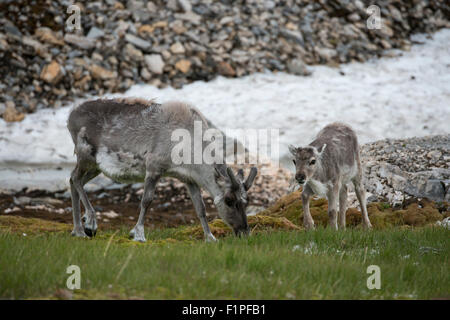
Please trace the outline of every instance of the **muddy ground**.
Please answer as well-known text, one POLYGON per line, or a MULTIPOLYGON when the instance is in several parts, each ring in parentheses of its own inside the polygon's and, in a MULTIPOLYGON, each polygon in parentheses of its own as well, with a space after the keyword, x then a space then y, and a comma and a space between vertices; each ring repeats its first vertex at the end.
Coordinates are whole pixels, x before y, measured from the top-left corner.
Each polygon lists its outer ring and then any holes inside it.
MULTIPOLYGON (((72 206, 71 201, 66 192, 58 193, 52 193, 44 191, 33 191, 29 192, 25 190, 14 194, 0 193, 0 214, 42 219, 72 224, 72 206)), ((99 229, 110 229, 125 225, 131 227, 136 223, 139 213, 140 198, 136 193, 121 189, 115 190, 105 190, 89 193, 88 196, 97 213, 99 229)), ((174 227, 180 225, 197 223, 198 219, 191 202, 186 193, 179 195, 175 205, 174 195, 169 192, 158 193, 146 217, 146 227, 153 228, 174 227)), ((205 202, 208 213, 208 219, 211 220, 218 216, 214 208, 205 202)))

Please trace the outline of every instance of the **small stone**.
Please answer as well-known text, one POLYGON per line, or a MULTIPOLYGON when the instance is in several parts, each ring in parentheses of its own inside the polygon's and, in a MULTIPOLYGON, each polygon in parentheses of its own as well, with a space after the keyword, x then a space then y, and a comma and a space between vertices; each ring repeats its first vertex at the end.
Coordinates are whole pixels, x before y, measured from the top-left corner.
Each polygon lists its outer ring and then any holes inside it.
POLYGON ((233 77, 237 74, 236 73, 232 66, 228 63, 224 61, 220 61, 217 67, 218 69, 218 71, 221 75, 229 77, 233 77))
POLYGON ((64 40, 68 43, 72 44, 80 48, 85 49, 90 49, 94 48, 96 43, 95 39, 91 39, 83 36, 79 36, 74 34, 67 34, 64 36, 64 40))
POLYGON ((311 71, 309 71, 306 65, 302 60, 298 59, 293 59, 295 60, 290 61, 287 63, 287 67, 289 72, 296 75, 307 76, 311 75, 311 71))
POLYGON ((138 32, 138 33, 142 35, 147 34, 152 34, 155 29, 155 27, 151 25, 146 24, 139 27, 138 32))
POLYGON ((104 36, 104 31, 98 28, 94 27, 92 27, 89 32, 87 36, 87 38, 94 39, 96 39, 104 36))
POLYGON ((116 2, 115 2, 113 7, 114 7, 115 10, 122 10, 124 9, 124 5, 120 2, 118 1, 116 2))
POLYGON ((177 34, 181 34, 187 31, 187 30, 184 26, 182 21, 180 20, 175 20, 171 25, 171 29, 177 34))
POLYGON ((287 29, 282 29, 280 32, 282 36, 289 40, 292 40, 297 43, 303 46, 304 44, 304 40, 302 35, 300 31, 296 31, 287 29))
POLYGON ((168 24, 168 22, 166 21, 159 21, 155 23, 152 26, 155 28, 166 28, 168 24))
POLYGON ((351 14, 347 17, 349 21, 356 22, 360 20, 361 19, 358 13, 355 13, 357 12, 351 14))
POLYGON ((314 49, 319 56, 327 62, 330 62, 333 58, 337 56, 337 51, 333 49, 321 47, 315 47, 314 49))
POLYGON ((175 65, 176 69, 182 72, 182 73, 186 73, 190 70, 191 64, 191 62, 190 61, 185 59, 180 59, 175 65))
POLYGON ((147 4, 147 10, 152 13, 153 13, 157 11, 157 7, 156 6, 153 2, 149 1, 147 4))
POLYGON ((171 52, 174 54, 181 54, 185 52, 185 50, 183 46, 180 42, 177 42, 173 44, 170 48, 171 52))
POLYGON ((427 153, 427 158, 430 159, 437 160, 442 156, 442 152, 441 152, 438 150, 433 150, 427 153))
POLYGON ((198 15, 192 12, 186 12, 188 13, 180 14, 175 14, 175 18, 190 22, 191 23, 197 25, 199 24, 201 20, 201 16, 198 15))
POLYGON ((63 73, 62 68, 54 59, 50 64, 46 65, 42 70, 41 75, 40 73, 40 78, 48 83, 53 84, 55 84, 59 82, 63 76, 63 73))
POLYGON ((141 77, 145 80, 150 80, 151 78, 151 74, 147 68, 142 68, 140 73, 141 77))
POLYGON ((143 59, 143 52, 135 48, 132 44, 129 43, 125 46, 124 51, 124 56, 133 61, 142 61, 143 59))
POLYGON ((98 65, 94 64, 89 68, 91 74, 93 78, 102 80, 111 79, 117 77, 117 73, 106 69, 98 65))
POLYGON ((192 8, 191 4, 189 0, 178 0, 178 3, 180 7, 181 7, 184 12, 189 12, 193 9, 192 8))
POLYGON ((162 74, 163 72, 164 65, 165 65, 161 55, 157 54, 154 54, 150 55, 146 55, 145 57, 145 61, 150 72, 157 74, 162 74))
POLYGON ((40 41, 48 43, 55 45, 64 46, 65 44, 64 40, 49 28, 47 27, 41 27, 36 30, 35 34, 39 39, 40 41))
POLYGON ((13 101, 7 101, 6 104, 6 108, 3 114, 3 119, 7 122, 16 122, 21 121, 25 118, 25 114, 22 113, 17 111, 15 107, 15 105, 13 101))
POLYGON ((144 50, 146 50, 150 48, 151 46, 151 42, 135 36, 131 34, 126 34, 125 36, 125 40, 130 43, 144 50))

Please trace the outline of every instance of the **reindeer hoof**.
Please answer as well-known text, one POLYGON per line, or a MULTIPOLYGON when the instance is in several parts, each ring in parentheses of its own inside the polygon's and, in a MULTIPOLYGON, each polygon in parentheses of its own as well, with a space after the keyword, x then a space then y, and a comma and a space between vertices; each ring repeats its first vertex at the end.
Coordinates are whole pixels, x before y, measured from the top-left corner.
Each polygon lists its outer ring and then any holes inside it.
POLYGON ((304 228, 307 230, 314 230, 315 228, 315 227, 314 223, 306 223, 308 224, 304 224, 304 228))
POLYGON ((88 228, 84 228, 84 230, 85 234, 89 237, 95 237, 97 230, 93 230, 88 228))
POLYGON ((207 242, 209 242, 213 243, 219 241, 211 234, 209 235, 205 238, 206 243, 207 242))
POLYGON ((86 233, 82 230, 73 230, 71 233, 72 236, 75 237, 80 237, 85 238, 87 237, 86 233))

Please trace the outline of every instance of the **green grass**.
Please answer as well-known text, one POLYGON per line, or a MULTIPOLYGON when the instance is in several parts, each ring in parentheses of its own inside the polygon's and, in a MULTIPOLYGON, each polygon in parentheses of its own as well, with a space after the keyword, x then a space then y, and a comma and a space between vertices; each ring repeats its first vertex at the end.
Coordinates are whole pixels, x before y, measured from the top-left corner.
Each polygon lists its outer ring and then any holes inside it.
POLYGON ((150 299, 343 299, 450 298, 449 247, 449 231, 443 228, 427 227, 414 229, 392 228, 367 232, 357 228, 337 232, 321 228, 313 232, 297 231, 265 231, 244 239, 228 236, 213 244, 181 237, 179 229, 156 230, 147 235, 148 242, 144 244, 135 244, 127 240, 127 230, 121 230, 110 240, 113 232, 102 232, 93 240, 73 238, 66 232, 26 234, 0 230, 0 299, 54 298, 57 291, 66 288, 66 268, 70 265, 78 265, 81 269, 81 290, 75 290, 73 298, 129 298, 136 297, 150 299), (369 290, 366 285, 368 275, 366 271, 369 265, 378 265, 381 269, 381 290, 369 290))

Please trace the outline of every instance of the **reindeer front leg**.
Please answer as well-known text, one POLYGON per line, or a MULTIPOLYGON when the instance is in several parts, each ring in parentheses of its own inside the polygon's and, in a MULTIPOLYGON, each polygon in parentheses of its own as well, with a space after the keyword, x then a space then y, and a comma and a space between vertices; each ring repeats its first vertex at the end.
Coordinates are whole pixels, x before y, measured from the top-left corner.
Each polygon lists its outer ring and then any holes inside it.
POLYGON ((314 229, 314 222, 310 212, 309 203, 310 205, 310 198, 312 195, 312 191, 306 184, 303 188, 302 194, 301 199, 302 197, 303 211, 303 224, 306 230, 307 229, 314 229))
POLYGON ((337 183, 327 192, 328 204, 329 225, 332 229, 336 230, 338 229, 337 220, 337 205, 339 198, 339 184, 337 183))
POLYGON ((195 209, 204 231, 205 239, 208 242, 213 242, 217 241, 213 234, 211 232, 208 224, 206 218, 206 211, 200 189, 197 185, 191 183, 187 183, 186 185, 192 201, 195 209))
POLYGON ((134 241, 142 242, 146 241, 144 230, 144 226, 145 216, 148 209, 153 199, 155 190, 156 189, 156 185, 159 179, 159 176, 152 175, 147 172, 144 185, 144 191, 141 202, 140 207, 140 212, 137 224, 135 226, 130 232, 130 237, 133 237, 134 241))

